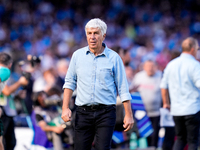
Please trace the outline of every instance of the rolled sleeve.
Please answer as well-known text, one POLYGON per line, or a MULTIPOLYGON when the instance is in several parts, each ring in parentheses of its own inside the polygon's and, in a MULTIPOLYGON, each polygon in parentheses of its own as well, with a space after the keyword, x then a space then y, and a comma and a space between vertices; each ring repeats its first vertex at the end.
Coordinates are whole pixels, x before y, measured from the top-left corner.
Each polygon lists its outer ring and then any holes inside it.
POLYGON ((167 89, 168 89, 168 85, 165 79, 163 77, 160 84, 160 88, 167 89))
POLYGON ((71 59, 69 67, 65 78, 65 82, 63 86, 63 89, 66 88, 70 89, 74 91, 76 87, 77 81, 76 66, 75 54, 73 54, 72 59, 71 59))
POLYGON ((115 81, 118 91, 118 93, 122 102, 127 100, 131 100, 131 96, 129 92, 129 89, 127 80, 124 66, 122 61, 120 57, 119 56, 115 64, 115 81))
POLYGON ((165 69, 164 72, 160 85, 160 88, 167 89, 168 89, 168 85, 167 74, 167 69, 165 69))
POLYGON ((63 89, 68 88, 66 89, 70 89, 74 91, 76 88, 76 83, 66 82, 65 82, 63 86, 63 89))
POLYGON ((125 94, 121 94, 120 97, 121 101, 123 102, 129 100, 131 100, 132 99, 130 93, 123 93, 125 94))
POLYGON ((199 70, 200 66, 200 63, 199 62, 195 62, 197 63, 194 63, 193 68, 191 72, 192 79, 196 87, 200 89, 200 68, 199 70))

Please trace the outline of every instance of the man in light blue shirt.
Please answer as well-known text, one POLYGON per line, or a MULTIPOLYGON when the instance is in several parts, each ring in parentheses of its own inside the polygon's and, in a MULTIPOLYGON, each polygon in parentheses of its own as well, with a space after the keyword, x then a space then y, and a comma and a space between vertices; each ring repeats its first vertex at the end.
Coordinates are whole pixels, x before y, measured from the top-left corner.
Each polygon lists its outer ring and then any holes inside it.
POLYGON ((75 150, 90 150, 93 141, 95 136, 95 148, 101 150, 109 150, 110 146, 116 118, 116 108, 115 106, 117 93, 120 97, 123 103, 125 111, 124 124, 125 131, 130 130, 133 126, 133 117, 130 102, 131 98, 125 72, 124 66, 122 61, 119 55, 115 52, 107 47, 103 42, 106 36, 107 25, 102 20, 98 19, 92 19, 86 24, 85 29, 88 45, 88 46, 75 51, 71 59, 69 67, 67 74, 65 78, 63 102, 62 113, 62 119, 66 122, 71 120, 71 111, 69 108, 69 102, 71 98, 73 92, 77 87, 77 96, 75 102, 76 106, 77 104, 75 123, 75 150))
POLYGON ((160 85, 163 101, 163 107, 170 109, 171 113, 173 116, 175 124, 175 128, 177 139, 174 145, 173 150, 183 150, 186 144, 188 143, 188 150, 197 150, 198 144, 199 129, 200 121, 200 67, 200 63, 195 59, 199 46, 197 40, 191 37, 189 37, 182 42, 182 54, 178 57, 172 60, 167 66, 164 71, 163 77, 160 85))

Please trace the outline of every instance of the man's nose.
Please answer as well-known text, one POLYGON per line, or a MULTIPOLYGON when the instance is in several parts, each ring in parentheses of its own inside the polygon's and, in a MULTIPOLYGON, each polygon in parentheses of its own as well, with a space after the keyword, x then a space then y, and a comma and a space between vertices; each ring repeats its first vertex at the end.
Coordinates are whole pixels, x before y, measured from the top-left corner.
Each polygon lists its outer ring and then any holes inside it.
POLYGON ((95 34, 91 34, 91 38, 95 38, 95 34))

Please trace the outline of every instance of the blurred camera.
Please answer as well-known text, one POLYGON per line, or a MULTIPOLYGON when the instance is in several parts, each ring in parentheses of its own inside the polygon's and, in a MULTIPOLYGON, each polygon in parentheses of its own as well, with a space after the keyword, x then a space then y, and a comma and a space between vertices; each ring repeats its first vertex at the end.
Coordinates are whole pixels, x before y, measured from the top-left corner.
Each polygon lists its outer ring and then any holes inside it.
POLYGON ((28 80, 30 80, 31 76, 31 73, 23 71, 22 73, 22 77, 23 76, 28 80))
POLYGON ((27 58, 29 62, 30 62, 32 67, 35 67, 35 65, 41 63, 41 61, 42 57, 40 56, 36 56, 28 55, 27 58))
POLYGON ((26 63, 30 63, 31 67, 35 67, 36 65, 41 63, 42 57, 43 56, 36 56, 28 55, 27 58, 26 62, 25 60, 19 61, 19 65, 22 66, 28 64, 26 63))
POLYGON ((47 106, 58 106, 56 105, 61 106, 62 106, 62 98, 57 95, 53 95, 48 97, 44 100, 44 104, 47 106))
POLYGON ((19 66, 21 67, 22 75, 23 76, 28 80, 30 80, 31 76, 31 73, 29 72, 26 71, 30 69, 26 69, 31 67, 33 68, 37 65, 41 63, 41 61, 42 57, 40 56, 36 56, 28 55, 27 58, 27 60, 22 60, 18 62, 19 66))

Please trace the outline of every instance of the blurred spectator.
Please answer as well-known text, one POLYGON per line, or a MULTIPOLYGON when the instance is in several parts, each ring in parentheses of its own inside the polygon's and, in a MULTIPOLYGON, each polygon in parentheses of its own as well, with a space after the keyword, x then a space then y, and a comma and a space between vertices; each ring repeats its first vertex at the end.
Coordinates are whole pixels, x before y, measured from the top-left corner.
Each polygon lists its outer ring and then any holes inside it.
POLYGON ((172 60, 180 56, 181 52, 177 51, 173 51, 172 53, 171 51, 171 60, 172 60))
POLYGON ((149 117, 152 124, 153 130, 154 130, 152 134, 147 138, 148 142, 148 146, 154 146, 156 149, 158 145, 158 134, 160 127, 159 122, 160 124, 160 111, 162 99, 161 98, 160 87, 159 87, 162 75, 162 72, 158 70, 157 70, 155 62, 154 62, 150 60, 146 60, 143 67, 143 71, 138 72, 134 77, 132 84, 130 87, 130 91, 132 91, 133 88, 135 91, 135 87, 137 87, 137 91, 140 92, 147 114, 149 117))
MULTIPOLYGON (((162 71, 163 71, 166 66, 170 60, 170 53, 168 50, 169 49, 165 49, 160 53, 158 54, 156 58, 156 62, 158 65, 158 69, 162 71)), ((171 53, 174 53, 172 55, 176 54, 172 51, 171 53)), ((171 57, 175 57, 173 56, 171 56, 171 57)))
POLYGON ((133 68, 129 66, 125 66, 125 71, 128 83, 129 87, 130 86, 134 77, 134 72, 133 68))
POLYGON ((52 121, 56 119, 55 118, 59 116, 59 113, 56 107, 57 107, 56 104, 54 105, 44 101, 48 101, 47 97, 48 98, 46 93, 42 91, 40 92, 35 93, 34 97, 34 111, 36 119, 38 126, 40 126, 41 129, 46 132, 46 135, 51 142, 52 139, 53 145, 55 150, 63 150, 62 135, 64 133, 64 129, 59 121, 55 122, 52 121))
POLYGON ((128 66, 131 60, 129 51, 127 49, 123 49, 119 47, 121 46, 116 46, 112 48, 114 51, 118 53, 122 60, 125 66, 128 66))
POLYGON ((33 86, 33 90, 34 92, 43 91, 47 92, 49 89, 55 85, 56 85, 56 78, 55 73, 53 68, 52 68, 50 69, 49 69, 43 72, 43 76, 41 76, 34 81, 33 86))
POLYGON ((56 66, 56 70, 57 76, 56 85, 59 85, 57 86, 62 87, 64 83, 65 76, 67 72, 69 65, 69 61, 66 59, 61 59, 57 61, 56 66))
MULTIPOLYGON (((42 63, 44 68, 49 69, 49 66, 59 58, 70 58, 72 53, 78 48, 85 46, 85 39, 81 37, 85 36, 85 34, 81 29, 89 18, 100 17, 107 22, 110 29, 107 34, 107 38, 105 41, 109 47, 118 46, 124 49, 125 55, 123 54, 126 60, 131 59, 136 70, 142 61, 143 62, 148 59, 158 59, 161 61, 159 54, 163 51, 173 51, 179 48, 179 44, 183 38, 193 34, 199 39, 199 19, 197 13, 199 11, 196 6, 200 5, 196 0, 189 1, 185 0, 180 5, 180 1, 173 2, 172 0, 166 1, 162 1, 152 0, 150 4, 144 1, 138 0, 133 1, 121 0, 117 2, 103 0, 95 3, 91 0, 88 1, 87 5, 91 10, 85 8, 86 2, 78 1, 76 5, 73 1, 34 1, 20 1, 8 0, 0 2, 0 14, 1 18, 0 31, 1 35, 0 40, 0 51, 18 52, 15 55, 14 61, 25 58, 29 53, 36 56, 43 55, 46 61, 42 63), (143 53, 139 52, 143 46, 143 53), (51 57, 49 57, 49 52, 51 52, 51 57), (133 58, 136 58, 140 60, 134 60, 133 58), (98 12, 106 12, 103 14, 98 12)), ((164 60, 160 69, 162 70, 168 60, 163 56, 164 60)))

